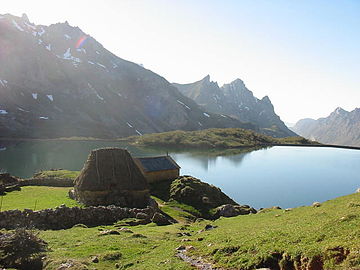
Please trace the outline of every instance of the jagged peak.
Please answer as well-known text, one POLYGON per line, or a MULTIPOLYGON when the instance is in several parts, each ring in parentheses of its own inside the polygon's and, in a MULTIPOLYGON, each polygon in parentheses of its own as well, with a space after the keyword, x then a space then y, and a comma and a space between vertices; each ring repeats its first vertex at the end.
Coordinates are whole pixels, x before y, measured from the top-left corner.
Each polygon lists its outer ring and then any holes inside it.
POLYGON ((229 83, 231 84, 229 85, 234 85, 238 86, 245 87, 245 85, 243 81, 244 80, 242 80, 238 78, 233 81, 229 83))
POLYGON ((267 95, 265 96, 260 100, 267 103, 269 103, 271 104, 271 100, 270 99, 267 95))
POLYGON ((29 19, 26 13, 23 13, 21 18, 25 21, 29 23, 30 23, 29 19))
POLYGON ((202 80, 203 81, 211 82, 210 81, 210 75, 209 74, 205 76, 202 80))
POLYGON ((348 113, 347 111, 340 107, 337 107, 334 112, 335 114, 339 114, 348 113))

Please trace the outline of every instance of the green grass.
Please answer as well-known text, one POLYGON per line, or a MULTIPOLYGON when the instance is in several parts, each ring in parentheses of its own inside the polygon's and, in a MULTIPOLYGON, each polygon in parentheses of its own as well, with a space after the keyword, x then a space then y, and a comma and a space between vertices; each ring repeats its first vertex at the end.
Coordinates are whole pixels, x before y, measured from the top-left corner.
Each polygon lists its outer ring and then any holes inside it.
POLYGON ((118 235, 98 236, 99 230, 104 229, 114 229, 114 226, 90 228, 74 228, 63 231, 44 231, 39 234, 52 247, 48 255, 53 262, 47 269, 55 269, 59 262, 71 259, 88 264, 89 268, 108 269, 114 266, 114 261, 101 260, 106 254, 119 252, 123 255, 117 262, 122 266, 133 264, 129 269, 192 269, 174 256, 179 245, 190 245, 196 247, 190 254, 196 257, 200 256, 218 266, 228 269, 253 269, 259 265, 261 261, 268 260, 274 253, 285 254, 290 260, 300 256, 310 258, 321 255, 325 263, 326 269, 360 269, 360 194, 353 194, 323 203, 321 207, 300 207, 287 212, 283 210, 272 210, 264 213, 230 218, 222 218, 214 222, 205 221, 193 223, 186 226, 182 224, 176 224, 168 226, 156 226, 152 224, 141 226, 129 227, 132 231, 146 236, 148 238, 132 238, 131 234, 125 233, 118 235), (342 247, 350 252, 347 258, 337 266, 331 248, 342 247), (199 232, 205 225, 211 223, 219 227, 209 231, 199 232), (98 256, 101 261, 96 264, 91 262, 91 256, 98 256), (181 232, 189 232, 191 236, 176 236, 181 232), (180 242, 185 238, 189 238, 190 242, 180 242), (203 238, 202 242, 197 240, 203 238))
MULTIPOLYGON (((116 229, 116 226, 102 226, 91 228, 74 228, 66 230, 50 231, 40 231, 40 237, 47 241, 49 245, 47 269, 56 269, 63 262, 70 260, 86 265, 90 269, 110 269, 115 268, 115 263, 119 263, 122 269, 192 269, 190 266, 175 257, 177 247, 181 245, 192 245, 195 249, 188 254, 196 257, 200 256, 205 260, 213 262, 217 266, 227 269, 253 269, 259 267, 261 262, 270 260, 277 253, 291 261, 299 257, 313 258, 320 255, 327 269, 360 269, 360 192, 325 202, 319 207, 315 208, 310 206, 296 208, 289 211, 273 209, 256 214, 231 218, 221 218, 213 222, 205 221, 186 224, 182 223, 166 226, 157 226, 152 224, 129 227, 134 233, 146 236, 146 238, 133 238, 131 233, 122 232, 118 235, 99 236, 99 231, 106 229, 116 229), (346 258, 340 263, 336 263, 336 251, 340 246, 349 252, 346 258), (218 226, 214 230, 199 232, 209 223, 218 226), (99 257, 99 263, 91 263, 92 256, 99 257), (190 233, 190 236, 178 236, 178 233, 190 233), (185 238, 189 238, 190 242, 180 242, 185 238), (197 240, 203 238, 202 242, 197 240)), ((65 203, 69 206, 76 203, 67 197, 68 188, 32 187, 25 187, 22 191, 9 193, 3 197, 3 209, 16 209, 33 208, 35 198, 39 199, 37 209, 52 207, 65 203)), ((168 203, 156 198, 164 212, 175 217, 181 222, 187 222, 186 213, 177 203, 168 203)))
POLYGON ((185 147, 194 148, 213 148, 224 149, 240 147, 254 147, 275 144, 311 144, 315 143, 300 137, 275 138, 254 132, 254 131, 238 128, 228 128, 224 129, 212 128, 214 129, 209 129, 197 131, 174 131, 152 134, 146 134, 142 136, 131 137, 127 139, 134 145, 147 146, 168 147, 181 148, 185 147))
POLYGON ((146 238, 139 238, 133 237, 131 233, 120 233, 120 235, 115 235, 99 236, 99 229, 114 229, 113 225, 93 228, 74 228, 62 231, 44 231, 40 233, 40 237, 47 241, 51 247, 51 251, 48 255, 51 262, 46 269, 57 269, 60 263, 69 260, 77 261, 87 265, 89 269, 115 269, 115 263, 119 263, 122 269, 134 269, 138 270, 159 269, 178 269, 180 270, 191 269, 188 265, 175 257, 174 254, 175 249, 181 244, 180 238, 175 235, 179 230, 180 225, 164 226, 157 226, 153 224, 142 226, 137 226, 129 228, 136 234, 140 234, 146 236, 146 238), (104 260, 104 256, 115 253, 121 253, 121 258, 118 260, 104 260), (99 263, 92 263, 90 259, 96 255, 99 259, 99 263))
POLYGON ((81 205, 68 197, 68 192, 71 188, 57 187, 31 186, 21 187, 21 191, 14 191, 10 192, 5 195, 0 196, 0 202, 2 199, 2 211, 17 209, 21 210, 26 209, 34 209, 36 203, 36 209, 34 210, 39 210, 49 208, 54 208, 63 204, 70 207, 77 206, 81 205))
POLYGON ((41 171, 34 174, 34 177, 37 178, 50 178, 67 179, 74 179, 81 173, 78 171, 72 171, 60 169, 58 170, 53 170, 41 171))

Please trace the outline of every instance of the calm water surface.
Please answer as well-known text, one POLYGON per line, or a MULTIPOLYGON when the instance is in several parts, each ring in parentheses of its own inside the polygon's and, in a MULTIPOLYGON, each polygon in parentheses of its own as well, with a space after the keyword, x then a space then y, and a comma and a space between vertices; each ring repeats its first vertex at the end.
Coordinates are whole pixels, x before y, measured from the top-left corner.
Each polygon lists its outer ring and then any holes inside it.
MULTIPOLYGON (((274 147, 255 151, 238 153, 231 151, 226 151, 222 153, 206 152, 170 152, 171 156, 175 159, 182 168, 180 173, 194 176, 219 187, 227 194, 240 204, 248 204, 256 208, 278 205, 284 208, 308 205, 315 201, 323 201, 354 192, 360 185, 360 151, 355 150, 324 148, 290 147, 274 147)), ((42 169, 61 168, 80 171, 91 149, 103 147, 126 147, 134 156, 148 156, 165 154, 166 150, 137 148, 123 143, 114 142, 84 141, 80 142, 68 141, 39 141, 35 142, 0 142, 0 169, 21 177, 30 177, 34 172, 42 169)))

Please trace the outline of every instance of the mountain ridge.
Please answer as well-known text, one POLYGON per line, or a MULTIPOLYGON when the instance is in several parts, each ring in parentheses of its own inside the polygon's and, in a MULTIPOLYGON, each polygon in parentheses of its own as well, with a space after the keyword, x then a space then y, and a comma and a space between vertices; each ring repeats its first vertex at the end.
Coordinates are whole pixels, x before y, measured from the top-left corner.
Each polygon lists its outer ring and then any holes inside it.
POLYGON ((310 118, 302 119, 297 122, 293 128, 295 132, 304 137, 312 140, 316 140, 322 143, 333 144, 345 145, 350 146, 360 146, 360 108, 356 108, 351 111, 347 111, 340 107, 338 107, 326 117, 320 118, 316 120, 310 118))
POLYGON ((297 136, 294 132, 288 129, 284 123, 276 113, 269 97, 265 96, 261 99, 256 98, 253 93, 246 87, 244 82, 239 78, 220 87, 217 83, 210 80, 210 76, 208 75, 202 79, 193 83, 183 84, 173 83, 173 85, 179 89, 181 93, 193 100, 205 109, 211 112, 230 116, 245 122, 250 122, 259 126, 262 133, 276 137, 297 136))
POLYGON ((239 127, 258 130, 255 125, 241 122, 234 118, 211 113, 203 109, 190 99, 184 96, 163 77, 136 64, 118 57, 105 48, 91 36, 85 33, 78 27, 73 27, 66 22, 53 24, 48 26, 32 24, 26 15, 19 17, 7 14, 0 16, 0 28, 2 35, 0 46, 4 50, 0 58, 2 64, 0 71, 0 125, 1 137, 12 137, 47 138, 76 136, 106 138, 122 137, 174 130, 195 130, 214 127, 239 127))

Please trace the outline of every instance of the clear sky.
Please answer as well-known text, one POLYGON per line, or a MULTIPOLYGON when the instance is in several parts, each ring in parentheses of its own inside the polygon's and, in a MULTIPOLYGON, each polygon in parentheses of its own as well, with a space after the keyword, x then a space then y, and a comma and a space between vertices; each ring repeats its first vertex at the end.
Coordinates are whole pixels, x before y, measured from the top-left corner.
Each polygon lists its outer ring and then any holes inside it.
POLYGON ((274 104, 276 112, 287 122, 295 122, 301 118, 310 117, 315 118, 326 116, 338 106, 351 110, 360 105, 360 0, 220 0, 216 1, 208 0, 76 0, 1 0, 0 14, 9 13, 17 16, 25 12, 33 23, 46 25, 67 20, 71 25, 79 27, 102 43, 105 47, 122 58, 141 64, 164 77, 171 82, 186 83, 201 79, 208 74, 221 85, 237 78, 242 79, 250 90, 259 98, 268 95, 274 104))

